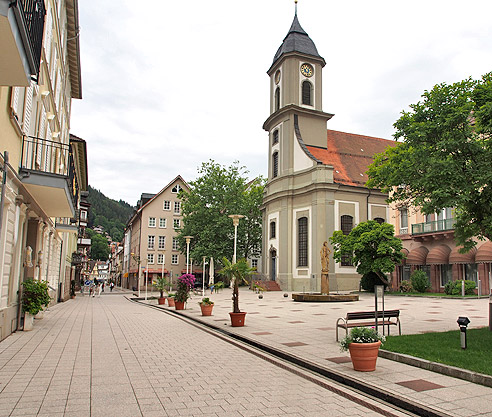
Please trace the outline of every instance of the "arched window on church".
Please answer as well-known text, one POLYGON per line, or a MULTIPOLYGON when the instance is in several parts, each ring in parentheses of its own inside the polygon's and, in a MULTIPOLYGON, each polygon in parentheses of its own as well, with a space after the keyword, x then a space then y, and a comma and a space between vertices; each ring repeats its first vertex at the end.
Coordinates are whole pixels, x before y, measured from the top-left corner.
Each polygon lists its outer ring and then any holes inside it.
MULTIPOLYGON (((340 221, 341 219, 341 230, 344 235, 346 235, 350 234, 350 233, 353 228, 353 217, 349 215, 342 215, 340 221)), ((341 260, 341 266, 352 266, 351 262, 350 261, 350 257, 347 255, 342 255, 341 260)))
POLYGON ((298 263, 297 261, 299 267, 308 267, 308 221, 307 217, 302 217, 298 219, 298 263))
POLYGON ((273 137, 272 144, 274 145, 279 142, 279 131, 277 130, 276 129, 273 133, 273 137))
POLYGON ((278 176, 278 152, 274 152, 272 156, 272 177, 275 178, 278 176))
POLYGON ((302 84, 302 104, 312 106, 312 83, 306 80, 302 84))
POLYGON ((278 86, 275 91, 275 111, 278 111, 280 108, 280 89, 278 86))

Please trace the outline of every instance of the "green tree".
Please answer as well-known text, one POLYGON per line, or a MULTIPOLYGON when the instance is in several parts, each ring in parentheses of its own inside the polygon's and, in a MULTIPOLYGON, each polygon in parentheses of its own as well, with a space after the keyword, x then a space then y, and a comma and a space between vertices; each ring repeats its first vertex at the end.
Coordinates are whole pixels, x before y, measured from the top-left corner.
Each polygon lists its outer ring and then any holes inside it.
POLYGON ((91 258, 95 260, 100 260, 104 261, 108 259, 110 251, 107 239, 103 236, 94 232, 91 238, 91 258))
POLYGON ((400 263, 403 258, 402 249, 402 241, 394 236, 394 230, 393 226, 387 223, 379 223, 373 220, 369 220, 358 224, 348 235, 344 235, 342 231, 335 231, 333 235, 330 239, 334 249, 333 256, 336 262, 341 262, 343 256, 348 258, 351 264, 357 267, 357 272, 363 276, 372 272, 376 274, 384 283, 389 284, 389 280, 385 274, 393 272, 396 265, 400 263))
POLYGON ((212 160, 202 164, 199 170, 199 176, 196 180, 189 183, 190 188, 189 192, 183 191, 179 195, 182 202, 183 226, 177 234, 182 252, 186 251, 185 236, 189 235, 193 236, 190 246, 190 257, 196 260, 201 260, 203 256, 212 257, 219 260, 224 257, 233 258, 234 228, 231 220, 228 216, 232 214, 238 214, 246 216, 239 221, 237 240, 237 258, 246 257, 258 254, 261 249, 261 213, 259 208, 262 201, 264 180, 259 178, 249 182, 246 177, 247 171, 236 162, 228 167, 223 166, 212 160))
POLYGON ((455 239, 467 251, 476 244, 472 237, 492 239, 492 171, 489 166, 492 159, 492 73, 488 73, 479 80, 468 79, 449 85, 444 83, 437 85, 430 91, 425 91, 420 102, 410 105, 411 111, 404 111, 394 125, 396 129, 395 139, 402 140, 397 145, 376 156, 368 171, 369 180, 366 186, 381 188, 383 192, 391 192, 388 202, 395 202, 400 205, 417 207, 425 214, 430 214, 452 206, 455 210, 455 239))

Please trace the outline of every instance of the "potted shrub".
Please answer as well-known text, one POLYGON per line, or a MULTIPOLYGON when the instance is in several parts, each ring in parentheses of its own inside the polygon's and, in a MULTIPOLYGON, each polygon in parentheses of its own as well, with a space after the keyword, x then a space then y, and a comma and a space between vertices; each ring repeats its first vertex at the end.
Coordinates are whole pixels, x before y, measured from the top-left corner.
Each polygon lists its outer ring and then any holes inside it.
POLYGON ((152 283, 154 287, 154 288, 160 292, 160 296, 158 299, 158 304, 161 305, 165 304, 165 303, 166 297, 165 299, 164 292, 166 292, 167 294, 166 288, 169 284, 166 278, 162 276, 160 276, 152 283))
POLYGON ((239 308, 239 283, 244 282, 248 285, 247 277, 254 273, 255 269, 250 267, 245 259, 241 259, 233 265, 225 256, 222 261, 224 267, 218 272, 230 279, 234 279, 233 292, 233 311, 229 313, 231 318, 231 325, 234 327, 244 326, 246 312, 241 312, 239 308))
POLYGON ((189 297, 189 293, 194 284, 195 280, 194 275, 188 274, 184 274, 178 278, 177 283, 177 289, 176 293, 174 297, 174 301, 176 310, 185 310, 185 304, 189 297))
POLYGON ((204 297, 200 303, 199 301, 200 309, 201 307, 202 316, 211 316, 214 304, 213 300, 212 302, 207 296, 205 299, 204 297))
POLYGON ((167 300, 169 308, 170 307, 175 307, 175 300, 174 302, 175 293, 168 293, 167 300))
POLYGON ((71 280, 70 283, 70 293, 71 299, 74 299, 76 295, 75 282, 75 280, 71 280))
POLYGON ((354 327, 346 337, 340 341, 341 350, 345 351, 349 350, 354 370, 366 372, 375 370, 378 353, 381 344, 385 341, 385 337, 376 332, 375 328, 369 327, 354 327))
POLYGON ((33 317, 41 311, 42 311, 44 307, 48 306, 51 300, 48 291, 48 285, 46 281, 38 281, 30 278, 23 282, 22 304, 22 308, 25 314, 24 321, 24 330, 32 330, 33 317))

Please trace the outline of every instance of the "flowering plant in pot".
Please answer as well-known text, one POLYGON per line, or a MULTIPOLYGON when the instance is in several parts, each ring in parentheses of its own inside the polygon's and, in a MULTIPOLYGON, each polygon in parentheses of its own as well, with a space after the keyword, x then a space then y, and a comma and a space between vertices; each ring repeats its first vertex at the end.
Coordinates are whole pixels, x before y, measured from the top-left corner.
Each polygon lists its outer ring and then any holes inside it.
POLYGON ((24 324, 24 330, 32 330, 32 318, 46 307, 48 306, 51 300, 48 290, 48 283, 45 281, 40 281, 29 278, 22 283, 23 287, 22 298, 22 308, 25 313, 24 324))
POLYGON ((244 258, 233 264, 225 256, 222 261, 223 268, 218 272, 230 279, 234 279, 233 290, 233 310, 230 314, 231 318, 231 325, 234 327, 244 326, 244 321, 246 312, 241 312, 239 308, 239 282, 243 282, 248 283, 246 278, 255 273, 255 269, 250 267, 244 258))
POLYGON ((166 289, 169 284, 166 278, 162 276, 160 276, 152 283, 154 287, 154 288, 160 292, 160 296, 158 300, 158 304, 165 304, 165 300, 164 293, 165 291, 167 293, 166 289))
POLYGON ((380 347, 385 340, 385 336, 381 335, 372 327, 354 327, 346 337, 341 340, 340 345, 342 351, 346 351, 349 350, 354 370, 367 372, 368 371, 375 371, 378 352, 380 347))
POLYGON ((207 297, 205 297, 199 303, 201 309, 202 315, 203 316, 210 316, 212 315, 212 311, 214 304, 214 302, 207 297))
POLYGON ((184 305, 189 297, 189 293, 194 284, 195 280, 195 276, 191 274, 184 274, 178 278, 177 283, 177 289, 176 293, 174 297, 175 306, 177 310, 184 309, 184 305))

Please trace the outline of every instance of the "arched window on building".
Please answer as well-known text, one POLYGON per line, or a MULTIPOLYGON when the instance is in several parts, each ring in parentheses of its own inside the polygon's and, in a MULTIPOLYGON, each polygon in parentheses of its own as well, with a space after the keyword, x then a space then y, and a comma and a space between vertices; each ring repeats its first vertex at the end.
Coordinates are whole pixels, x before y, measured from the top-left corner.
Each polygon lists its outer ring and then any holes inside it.
POLYGON ((312 106, 312 86, 311 82, 307 81, 302 82, 302 104, 312 106))
POLYGON ((307 217, 302 217, 298 219, 298 267, 308 267, 308 221, 307 217))
POLYGON ((278 176, 278 152, 274 152, 272 156, 272 177, 275 178, 278 176))
POLYGON ((373 221, 375 221, 380 224, 383 224, 385 221, 383 218, 377 217, 373 219, 375 220, 373 221))
POLYGON ((275 111, 278 111, 280 108, 280 89, 278 86, 275 91, 275 111))
POLYGON ((272 239, 276 237, 276 223, 275 221, 271 221, 270 224, 270 239, 272 239))

